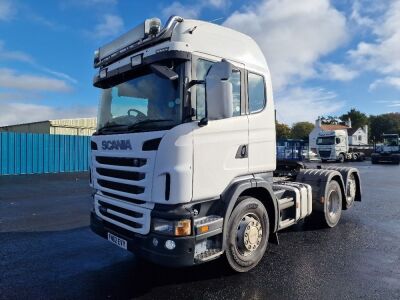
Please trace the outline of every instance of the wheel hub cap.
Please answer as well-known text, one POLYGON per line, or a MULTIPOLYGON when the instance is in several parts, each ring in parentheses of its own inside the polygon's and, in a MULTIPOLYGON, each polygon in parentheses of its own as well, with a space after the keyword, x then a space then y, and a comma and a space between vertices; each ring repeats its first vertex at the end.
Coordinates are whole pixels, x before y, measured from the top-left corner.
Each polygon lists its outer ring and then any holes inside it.
POLYGON ((243 251, 246 256, 258 248, 261 242, 262 238, 262 227, 260 222, 256 218, 252 216, 246 215, 242 219, 238 227, 237 235, 237 239, 239 248, 243 251))
POLYGON ((331 217, 334 218, 338 212, 340 207, 339 196, 337 192, 338 191, 332 191, 328 199, 328 210, 331 217))

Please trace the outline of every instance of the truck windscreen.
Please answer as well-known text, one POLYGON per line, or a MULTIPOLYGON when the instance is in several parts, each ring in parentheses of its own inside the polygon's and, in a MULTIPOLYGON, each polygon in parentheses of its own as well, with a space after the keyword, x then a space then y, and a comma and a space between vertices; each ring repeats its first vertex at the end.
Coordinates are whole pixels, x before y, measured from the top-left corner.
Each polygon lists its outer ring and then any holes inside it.
POLYGON ((182 122, 182 96, 181 81, 183 77, 184 63, 175 65, 171 62, 170 70, 178 75, 178 78, 172 80, 166 76, 164 76, 149 66, 144 68, 132 78, 111 88, 103 90, 100 102, 98 121, 98 133, 116 133, 136 131, 147 131, 167 129, 182 122))
POLYGON ((392 136, 384 136, 384 145, 391 146, 398 146, 399 144, 399 140, 398 136, 394 135, 392 136))
POLYGON ((318 137, 317 140, 317 145, 331 145, 335 144, 335 137, 333 136, 328 136, 324 137, 318 137))

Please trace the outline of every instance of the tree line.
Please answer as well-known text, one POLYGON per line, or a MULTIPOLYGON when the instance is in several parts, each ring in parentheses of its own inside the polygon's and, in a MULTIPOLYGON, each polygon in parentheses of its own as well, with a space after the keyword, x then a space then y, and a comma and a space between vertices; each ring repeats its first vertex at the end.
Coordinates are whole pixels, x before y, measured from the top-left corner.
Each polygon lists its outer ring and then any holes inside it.
MULTIPOLYGON (((368 126, 369 139, 370 143, 377 142, 381 142, 381 137, 383 133, 395 133, 400 134, 400 113, 398 112, 381 114, 379 115, 368 115, 354 108, 352 108, 346 113, 338 117, 334 116, 321 117, 322 121, 322 124, 337 124, 342 123, 350 118, 352 124, 352 128, 358 128, 367 124, 368 126)), ((309 135, 315 125, 309 122, 300 122, 294 123, 291 127, 283 123, 276 122, 276 127, 277 139, 299 139, 308 140, 309 135)))

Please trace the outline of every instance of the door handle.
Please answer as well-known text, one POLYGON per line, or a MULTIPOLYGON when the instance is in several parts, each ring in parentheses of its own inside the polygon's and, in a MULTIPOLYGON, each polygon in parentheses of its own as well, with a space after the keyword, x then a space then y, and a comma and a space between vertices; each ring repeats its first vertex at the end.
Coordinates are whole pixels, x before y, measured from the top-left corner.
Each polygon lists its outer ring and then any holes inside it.
POLYGON ((237 151, 235 158, 238 159, 247 158, 248 156, 248 145, 246 144, 242 144, 244 145, 240 145, 237 151))

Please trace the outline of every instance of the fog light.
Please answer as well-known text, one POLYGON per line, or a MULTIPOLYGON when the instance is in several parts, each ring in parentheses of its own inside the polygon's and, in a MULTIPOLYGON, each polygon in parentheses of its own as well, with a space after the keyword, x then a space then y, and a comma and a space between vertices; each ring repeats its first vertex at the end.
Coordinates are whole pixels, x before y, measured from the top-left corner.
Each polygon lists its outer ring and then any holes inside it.
POLYGON ((158 239, 157 238, 153 238, 152 242, 153 244, 153 246, 157 247, 158 245, 158 239))
POLYGON ((176 246, 175 242, 171 240, 167 240, 165 243, 165 247, 169 250, 173 250, 176 246))

